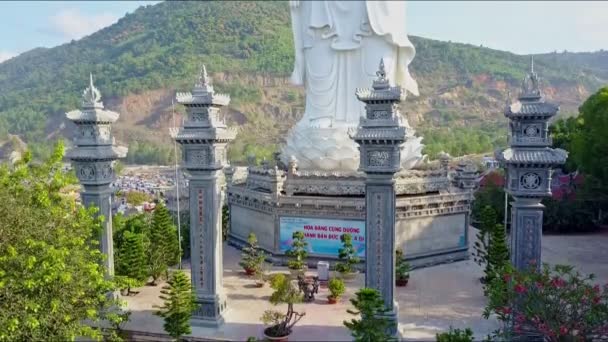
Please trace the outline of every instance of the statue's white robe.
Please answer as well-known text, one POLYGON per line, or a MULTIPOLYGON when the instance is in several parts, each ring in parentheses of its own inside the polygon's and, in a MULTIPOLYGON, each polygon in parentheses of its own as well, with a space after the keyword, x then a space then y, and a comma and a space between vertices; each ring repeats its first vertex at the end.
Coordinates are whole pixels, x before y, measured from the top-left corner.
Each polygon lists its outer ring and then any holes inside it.
POLYGON ((307 121, 320 127, 343 126, 356 126, 363 111, 363 105, 353 96, 356 88, 369 87, 377 69, 380 58, 384 58, 388 76, 391 83, 400 85, 413 94, 418 95, 417 84, 409 74, 408 66, 415 56, 415 48, 407 37, 406 26, 406 9, 404 1, 306 1, 296 2, 292 1, 291 9, 295 48, 295 63, 291 81, 297 84, 305 84, 307 93, 306 106, 303 125, 307 121))
MULTIPOLYGON (((407 37, 405 1, 290 1, 295 50, 295 64, 291 79, 294 84, 305 85, 306 93, 305 111, 303 117, 289 132, 281 153, 286 164, 291 156, 297 159, 301 169, 355 171, 359 163, 359 148, 348 135, 348 130, 358 125, 360 118, 364 113, 364 106, 355 96, 355 89, 370 87, 383 57, 387 75, 392 85, 398 84, 414 95, 418 95, 418 88, 408 71, 408 66, 415 56, 415 49, 407 37)), ((401 156, 403 168, 410 168, 422 158, 421 138, 415 138, 413 130, 408 129, 408 139, 402 148, 401 156)))

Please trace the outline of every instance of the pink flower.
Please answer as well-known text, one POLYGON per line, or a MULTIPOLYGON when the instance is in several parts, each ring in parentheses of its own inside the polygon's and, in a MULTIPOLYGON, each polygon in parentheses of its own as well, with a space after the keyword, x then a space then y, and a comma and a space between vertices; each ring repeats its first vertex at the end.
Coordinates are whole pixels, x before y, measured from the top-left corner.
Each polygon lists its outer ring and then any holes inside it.
POLYGON ((538 282, 537 280, 536 284, 535 284, 538 289, 542 289, 544 288, 544 284, 542 282, 538 282))
POLYGON ((521 294, 526 293, 526 288, 521 284, 516 284, 514 288, 515 292, 516 292, 521 294))
POLYGON ((599 285, 595 285, 593 288, 593 290, 595 293, 599 293, 600 291, 600 287, 599 285))
POLYGON ((506 306, 499 308, 497 311, 500 313, 507 315, 511 313, 512 311, 512 309, 510 307, 506 306))
POLYGON ((560 334, 562 335, 566 335, 568 332, 568 328, 564 326, 561 326, 559 330, 560 334))
POLYGON ((556 288, 560 288, 565 286, 565 282, 562 278, 556 277, 551 280, 551 285, 556 288))
POLYGON ((593 303, 596 304, 598 304, 600 301, 600 297, 594 297, 593 299, 593 303))
POLYGON ((503 280, 506 282, 509 282, 511 278, 511 275, 507 273, 506 272, 503 276, 503 280))
POLYGON ((520 333, 521 331, 521 325, 519 324, 515 324, 514 327, 514 329, 516 333, 520 333))
POLYGON ((519 312, 516 316, 515 321, 518 323, 524 323, 526 319, 524 315, 520 313, 519 312))

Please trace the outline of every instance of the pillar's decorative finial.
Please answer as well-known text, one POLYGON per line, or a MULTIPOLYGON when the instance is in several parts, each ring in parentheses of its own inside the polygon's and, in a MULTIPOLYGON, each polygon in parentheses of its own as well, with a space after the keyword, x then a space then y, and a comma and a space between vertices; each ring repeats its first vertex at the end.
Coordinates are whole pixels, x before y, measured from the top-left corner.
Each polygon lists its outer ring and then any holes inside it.
POLYGON ((209 79, 205 64, 202 64, 199 77, 199 83, 203 86, 207 86, 209 83, 209 79))
POLYGON ((384 80, 386 77, 385 65, 384 64, 383 58, 381 58, 379 65, 379 69, 376 73, 376 74, 380 80, 384 80))
POLYGON ((90 73, 89 85, 83 92, 83 98, 82 105, 87 108, 90 107, 103 107, 103 104, 100 102, 101 96, 99 91, 94 85, 92 73, 90 73))
POLYGON ((535 74, 534 65, 534 56, 530 56, 530 74, 535 74))

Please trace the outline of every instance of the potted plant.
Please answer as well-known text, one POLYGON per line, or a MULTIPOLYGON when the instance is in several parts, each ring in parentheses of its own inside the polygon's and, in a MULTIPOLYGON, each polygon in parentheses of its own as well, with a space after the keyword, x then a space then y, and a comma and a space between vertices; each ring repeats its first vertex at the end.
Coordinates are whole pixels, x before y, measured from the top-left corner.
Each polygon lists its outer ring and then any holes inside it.
POLYGON ((403 251, 400 249, 396 249, 396 268, 395 266, 396 273, 396 286, 400 287, 404 287, 408 284, 409 280, 409 276, 410 266, 405 259, 403 255, 403 251))
POLYGON ((341 261, 336 264, 336 271, 340 273, 340 277, 344 279, 353 279, 356 275, 357 271, 355 265, 359 263, 360 260, 352 243, 352 236, 349 234, 342 234, 340 238, 342 242, 343 247, 339 249, 339 258, 341 261))
POLYGON ((288 337, 291 333, 294 326, 306 313, 299 313, 294 310, 294 303, 298 303, 302 301, 302 295, 298 289, 293 285, 291 280, 283 274, 275 274, 271 279, 271 287, 274 291, 270 298, 270 302, 274 305, 287 304, 287 312, 285 313, 274 310, 266 310, 261 318, 262 321, 269 326, 264 329, 264 334, 265 338, 271 341, 287 341, 288 337))
POLYGON ((292 247, 287 252, 286 250, 286 254, 292 258, 288 261, 288 267, 294 276, 303 272, 305 268, 305 260, 308 254, 307 249, 308 243, 305 239, 304 233, 301 231, 295 231, 292 236, 292 247))
POLYGON ((255 274, 259 269, 261 264, 264 262, 265 258, 263 251, 259 250, 257 238, 254 233, 250 233, 247 240, 248 245, 243 248, 243 252, 239 265, 244 268, 246 274, 250 276, 255 274))
POLYGON ((330 293, 329 297, 328 295, 328 300, 329 304, 336 304, 340 297, 344 294, 345 290, 345 286, 344 281, 338 278, 333 278, 329 280, 328 286, 330 293))

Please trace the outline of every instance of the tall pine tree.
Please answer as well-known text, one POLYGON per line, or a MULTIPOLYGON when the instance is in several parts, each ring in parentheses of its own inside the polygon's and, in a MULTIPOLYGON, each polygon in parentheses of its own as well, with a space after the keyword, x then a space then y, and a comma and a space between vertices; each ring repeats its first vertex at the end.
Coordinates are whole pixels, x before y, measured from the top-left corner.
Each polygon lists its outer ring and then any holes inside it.
POLYGON ((150 242, 149 257, 150 273, 153 279, 153 284, 164 274, 168 274, 168 267, 177 264, 179 256, 179 247, 176 227, 172 224, 172 219, 166 207, 160 202, 154 210, 150 232, 150 242))
MULTIPOLYGON (((480 266, 486 268, 488 267, 488 255, 490 236, 496 224, 497 216, 494 210, 491 206, 488 205, 483 207, 480 213, 480 221, 478 227, 478 232, 476 236, 476 241, 474 245, 474 250, 473 254, 475 262, 480 266)), ((485 283, 487 281, 486 277, 480 279, 485 283)))
POLYGON ((143 235, 135 233, 129 231, 125 231, 123 236, 124 240, 118 254, 119 254, 118 262, 116 271, 117 275, 125 277, 120 282, 124 284, 127 289, 127 295, 131 295, 131 287, 136 286, 144 282, 148 275, 146 268, 146 257, 143 244, 143 235))
POLYGON ((495 224, 491 232, 487 257, 488 255, 488 261, 485 272, 486 274, 487 284, 491 283, 494 278, 499 277, 509 262, 509 252, 506 240, 506 233, 503 225, 499 224, 495 224))
POLYGON ((191 282, 183 271, 179 270, 174 272, 169 280, 167 285, 162 288, 160 298, 164 301, 164 305, 155 314, 164 318, 164 329, 171 336, 177 340, 182 336, 191 333, 190 320, 193 312, 196 308, 195 298, 192 291, 191 282))

